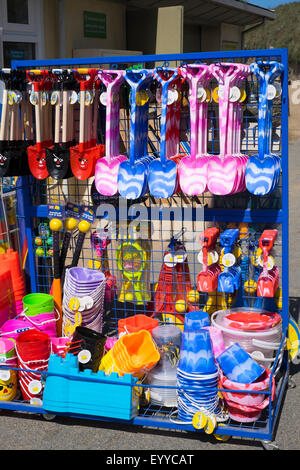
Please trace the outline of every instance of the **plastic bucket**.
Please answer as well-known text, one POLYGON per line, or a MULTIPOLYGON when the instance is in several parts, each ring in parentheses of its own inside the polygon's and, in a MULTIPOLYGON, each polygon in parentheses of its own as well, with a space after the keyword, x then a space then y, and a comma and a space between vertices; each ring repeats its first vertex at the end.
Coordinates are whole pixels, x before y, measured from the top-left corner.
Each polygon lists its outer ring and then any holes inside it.
POLYGON ((157 327, 159 323, 158 319, 152 318, 143 314, 138 314, 122 319, 118 320, 118 331, 119 337, 124 334, 128 334, 140 331, 141 330, 146 330, 152 333, 153 329, 157 327))
MULTIPOLYGON (((212 314, 211 319, 212 326, 214 326, 222 331, 225 348, 237 342, 238 342, 241 347, 255 358, 257 362, 266 367, 270 368, 273 362, 280 344, 282 335, 282 322, 280 322, 272 328, 268 328, 264 330, 258 330, 248 331, 235 328, 230 328, 224 325, 224 318, 230 310, 221 310, 212 314)), ((262 311, 254 309, 257 311, 262 311)))
POLYGON ((217 358, 217 362, 227 378, 233 381, 243 383, 249 384, 261 377, 265 370, 262 366, 255 361, 237 342, 222 352, 217 358))
POLYGON ((54 310, 54 300, 52 295, 40 293, 34 293, 26 295, 23 299, 23 309, 26 310, 26 315, 30 316, 34 316, 38 314, 45 313, 52 313, 54 310))
MULTIPOLYGON (((265 372, 260 379, 250 384, 244 384, 230 380, 220 370, 219 381, 219 388, 226 389, 227 398, 231 401, 237 403, 241 405, 250 406, 256 406, 261 405, 265 398, 265 394, 261 393, 254 393, 265 391, 266 393, 270 390, 271 371, 267 368, 265 372), (244 393, 238 393, 238 390, 242 391, 244 393), (233 390, 237 390, 237 392, 231 391, 233 390)), ((272 377, 271 398, 273 399, 275 391, 275 380, 274 376, 272 377)))
POLYGON ((81 326, 77 326, 74 333, 71 341, 74 345, 79 344, 73 349, 72 353, 78 356, 79 366, 80 370, 90 369, 94 372, 98 371, 101 359, 103 355, 106 341, 106 336, 91 329, 81 326))
POLYGON ((100 370, 106 370, 110 367, 115 367, 117 371, 122 374, 127 373, 131 373, 138 376, 147 372, 159 361, 160 355, 152 339, 150 332, 146 330, 140 330, 139 332, 124 335, 115 343, 113 347, 103 358, 100 365, 100 370))
POLYGON ((41 398, 43 390, 43 385, 41 381, 41 372, 46 371, 51 351, 51 344, 50 337, 45 333, 35 330, 28 330, 18 335, 16 342, 16 349, 18 360, 18 368, 21 369, 18 374, 20 386, 23 398, 25 401, 34 398, 41 398))
POLYGON ((51 340, 52 352, 55 354, 59 355, 63 355, 67 352, 69 343, 70 341, 69 337, 52 337, 51 340))

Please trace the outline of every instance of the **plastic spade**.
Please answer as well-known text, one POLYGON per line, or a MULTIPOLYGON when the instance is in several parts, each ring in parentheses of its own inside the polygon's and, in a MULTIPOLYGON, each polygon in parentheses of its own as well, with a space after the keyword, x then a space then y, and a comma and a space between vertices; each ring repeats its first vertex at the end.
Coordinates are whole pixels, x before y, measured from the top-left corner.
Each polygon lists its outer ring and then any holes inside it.
POLYGON ((229 105, 230 89, 239 75, 239 64, 232 64, 223 63, 219 64, 211 64, 210 68, 212 73, 219 83, 219 124, 220 146, 220 155, 213 155, 209 158, 207 170, 207 185, 208 189, 212 194, 219 195, 224 195, 231 194, 235 186, 237 175, 237 162, 235 157, 226 153, 227 147, 228 126, 233 124, 229 121, 229 105))
MULTIPOLYGON (((79 96, 80 102, 80 118, 79 141, 78 145, 70 148, 70 156, 71 168, 74 176, 80 180, 85 180, 94 175, 95 173, 95 166, 98 159, 104 156, 104 146, 100 144, 96 145, 96 139, 95 130, 97 127, 97 112, 93 119, 93 123, 94 127, 90 126, 91 122, 92 103, 93 101, 92 95, 96 74, 96 69, 79 69, 75 71, 75 77, 80 84, 80 92, 79 96), (94 135, 91 136, 90 128, 94 128, 94 135)), ((98 103, 96 99, 94 105, 95 106, 94 110, 97 110, 98 103)))
POLYGON ((127 199, 137 199, 143 195, 147 189, 148 165, 151 156, 144 155, 145 149, 144 141, 145 131, 145 120, 148 113, 148 102, 143 106, 137 105, 138 93, 147 89, 153 78, 151 70, 138 69, 140 70, 127 70, 124 77, 127 82, 131 87, 130 102, 131 115, 130 130, 129 159, 120 163, 118 177, 118 187, 120 195, 127 199))
POLYGON ((275 79, 283 73, 283 64, 273 61, 258 61, 255 63, 251 64, 251 71, 258 77, 259 87, 259 101, 258 124, 258 154, 249 156, 246 168, 246 187, 249 192, 256 195, 266 195, 273 191, 278 184, 280 171, 280 160, 278 156, 270 154, 271 137, 272 125, 271 119, 272 111, 272 99, 268 100, 268 89, 275 79))
POLYGON ((208 159, 206 150, 207 136, 207 102, 203 101, 200 103, 200 94, 203 89, 202 96, 211 78, 209 66, 205 64, 191 64, 182 68, 182 75, 185 77, 189 84, 190 126, 190 155, 181 159, 178 170, 180 186, 182 191, 186 194, 192 196, 199 195, 205 192, 207 184, 207 163, 208 159))
POLYGON ((241 152, 241 139, 242 117, 242 101, 245 97, 242 92, 242 88, 245 80, 250 73, 250 67, 245 64, 239 64, 240 72, 235 82, 235 86, 231 88, 229 102, 229 120, 227 144, 227 155, 231 155, 235 156, 237 163, 237 175, 236 182, 232 191, 232 193, 241 192, 245 190, 245 169, 248 158, 248 155, 243 155, 241 152))
POLYGON ((160 134, 160 158, 150 162, 148 180, 150 194, 155 197, 162 198, 167 198, 172 196, 176 192, 177 182, 177 165, 175 161, 168 158, 167 151, 167 132, 168 94, 169 86, 177 80, 180 73, 178 69, 166 69, 157 68, 153 72, 155 78, 162 85, 162 94, 160 134))
POLYGON ((66 70, 53 70, 54 84, 55 89, 52 94, 51 99, 52 103, 55 107, 54 120, 55 124, 54 141, 54 145, 50 148, 46 148, 46 163, 50 176, 57 180, 69 178, 73 175, 71 170, 69 148, 75 145, 72 133, 73 123, 71 109, 70 99, 69 95, 71 91, 76 89, 77 82, 75 81, 73 73, 66 70), (62 108, 62 119, 61 140, 60 138, 61 110, 62 108))
POLYGON ((26 72, 19 70, 4 70, 0 70, 0 78, 5 82, 5 87, 3 97, 0 137, 0 176, 12 176, 29 175, 30 171, 28 163, 27 152, 27 147, 33 143, 32 138, 30 141, 27 131, 25 135, 25 124, 24 126, 25 112, 26 84, 26 72))
POLYGON ((118 176, 119 166, 121 162, 127 160, 126 156, 119 154, 119 144, 120 140, 119 133, 120 105, 120 98, 119 94, 121 85, 124 81, 124 71, 119 70, 111 71, 99 70, 98 73, 99 80, 106 86, 106 117, 105 140, 105 156, 97 161, 95 169, 95 185, 97 190, 101 195, 108 196, 112 196, 118 193, 118 176))
POLYGON ((36 144, 27 148, 29 166, 32 174, 32 175, 38 179, 43 180, 49 176, 48 170, 46 164, 46 147, 52 146, 52 140, 49 136, 45 124, 48 121, 47 116, 49 104, 42 105, 46 93, 52 89, 52 82, 50 78, 48 70, 27 70, 27 76, 28 80, 33 83, 33 91, 31 94, 31 102, 35 107, 36 144))

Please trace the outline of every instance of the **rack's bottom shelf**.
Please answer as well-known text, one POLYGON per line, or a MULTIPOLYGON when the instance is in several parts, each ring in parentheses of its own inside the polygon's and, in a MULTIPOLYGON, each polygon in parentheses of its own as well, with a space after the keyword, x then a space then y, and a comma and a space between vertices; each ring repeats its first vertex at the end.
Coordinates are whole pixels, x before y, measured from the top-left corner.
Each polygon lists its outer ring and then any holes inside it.
MULTIPOLYGON (((176 415, 176 408, 167 408, 150 405, 139 409, 138 416, 128 420, 109 418, 72 413, 61 413, 51 414, 41 406, 21 401, 15 400, 14 401, 0 402, 0 409, 12 411, 26 412, 30 413, 43 415, 47 419, 53 419, 57 416, 64 416, 69 418, 86 419, 116 423, 121 423, 130 425, 154 428, 159 429, 166 429, 179 431, 203 433, 205 431, 195 429, 192 423, 180 423, 176 415)), ((228 436, 260 440, 270 444, 273 439, 280 408, 283 402, 284 394, 288 384, 289 372, 287 368, 277 384, 276 391, 276 395, 270 407, 264 410, 259 420, 252 423, 238 423, 231 419, 218 424, 213 433, 217 437, 228 436)), ((264 447, 268 447, 267 443, 264 447)))

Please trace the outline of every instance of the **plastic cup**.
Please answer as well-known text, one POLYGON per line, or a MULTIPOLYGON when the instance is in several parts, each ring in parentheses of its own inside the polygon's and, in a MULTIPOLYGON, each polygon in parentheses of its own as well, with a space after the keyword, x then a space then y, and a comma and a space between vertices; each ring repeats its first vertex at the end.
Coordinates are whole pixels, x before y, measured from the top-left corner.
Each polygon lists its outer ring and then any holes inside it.
POLYGON ((231 380, 237 382, 250 384, 256 380, 264 373, 265 369, 252 358, 238 343, 235 343, 229 347, 225 350, 217 357, 217 361, 219 364, 226 377, 231 380))
POLYGON ((179 362, 178 368, 189 373, 195 373, 208 374, 216 372, 216 366, 209 331, 205 329, 200 329, 197 331, 187 331, 183 330, 179 362))
POLYGON ((208 313, 200 310, 195 310, 188 312, 185 314, 184 327, 185 330, 198 330, 204 327, 209 326, 210 326, 210 319, 208 313))

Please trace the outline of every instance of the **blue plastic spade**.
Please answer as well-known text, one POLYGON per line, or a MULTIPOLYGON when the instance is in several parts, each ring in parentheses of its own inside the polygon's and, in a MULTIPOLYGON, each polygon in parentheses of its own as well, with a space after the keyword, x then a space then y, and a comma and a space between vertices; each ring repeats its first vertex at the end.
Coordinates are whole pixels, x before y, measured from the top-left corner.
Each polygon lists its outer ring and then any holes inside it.
POLYGON ((170 84, 178 79, 179 72, 178 69, 166 69, 158 68, 153 71, 154 76, 162 86, 161 120, 160 131, 160 159, 156 159, 151 162, 149 166, 149 170, 148 181, 150 194, 155 197, 160 198, 166 198, 170 197, 174 194, 177 184, 177 165, 174 161, 167 159, 166 147, 167 117, 168 95, 168 89, 170 84))
POLYGON ((267 95, 268 85, 273 83, 276 78, 283 73, 283 64, 273 61, 258 61, 250 65, 252 72, 258 77, 259 85, 258 127, 258 154, 250 156, 247 163, 245 177, 247 190, 251 193, 257 195, 264 195, 268 194, 274 190, 278 184, 279 180, 281 166, 279 156, 270 153, 272 126, 272 116, 273 100, 269 100, 267 95))
POLYGON ((128 70, 125 74, 125 79, 131 88, 130 101, 131 117, 130 128, 129 159, 120 163, 118 177, 118 189, 121 196, 132 200, 140 198, 145 192, 147 187, 148 169, 148 160, 145 155, 145 145, 144 141, 145 137, 145 128, 147 124, 148 109, 148 105, 138 106, 136 98, 139 91, 147 89, 150 83, 153 79, 152 70, 138 69, 140 70, 128 70), (147 121, 145 125, 145 120, 147 121))

